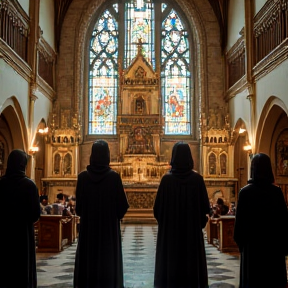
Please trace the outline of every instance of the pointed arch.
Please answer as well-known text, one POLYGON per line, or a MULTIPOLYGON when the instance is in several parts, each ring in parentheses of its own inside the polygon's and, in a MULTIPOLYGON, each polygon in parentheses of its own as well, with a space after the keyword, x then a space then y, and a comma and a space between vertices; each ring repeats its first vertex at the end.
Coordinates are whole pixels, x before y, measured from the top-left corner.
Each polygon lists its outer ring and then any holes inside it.
POLYGON ((223 177, 224 176, 228 174, 228 154, 224 151, 219 154, 219 161, 220 173, 223 177))
POLYGON ((20 104, 15 96, 12 96, 6 100, 1 107, 1 116, 4 116, 10 131, 11 131, 12 145, 11 149, 21 149, 28 153, 29 147, 27 130, 26 129, 26 125, 22 110, 20 104))
POLYGON ((269 154, 270 154, 270 147, 267 146, 267 140, 271 141, 273 134, 275 128, 282 114, 286 114, 288 117, 288 109, 282 100, 275 96, 269 97, 264 106, 261 114, 259 118, 258 124, 255 135, 255 153, 259 152, 263 152, 269 154))
MULTIPOLYGON (((68 81, 73 85, 60 87, 59 94, 64 99, 68 94, 71 101, 71 105, 75 111, 81 111, 82 119, 87 119, 85 115, 88 110, 87 102, 85 98, 87 94, 87 89, 83 84, 87 79, 86 73, 82 73, 86 70, 87 61, 85 59, 86 52, 93 26, 97 18, 103 9, 102 7, 112 2, 108 1, 87 1, 80 5, 80 0, 74 0, 67 13, 63 26, 61 36, 63 56, 66 50, 67 54, 74 46, 73 62, 72 60, 70 70, 75 72, 71 76, 63 73, 61 70, 58 76, 58 81, 68 81), (75 28, 75 38, 68 37, 71 30, 71 23, 76 23, 75 28), (78 10, 81 5, 81 11, 78 10)), ((207 57, 207 53, 221 53, 221 48, 217 46, 208 44, 215 38, 215 29, 205 29, 206 21, 210 26, 217 27, 217 20, 209 3, 201 0, 182 0, 180 1, 166 1, 181 8, 181 18, 184 14, 186 18, 185 24, 188 25, 192 32, 191 38, 193 45, 194 77, 191 84, 192 93, 197 96, 191 100, 191 114, 193 119, 199 119, 202 111, 208 114, 209 104, 208 97, 208 93, 215 95, 215 89, 212 89, 207 86, 209 75, 211 75, 208 70, 213 66, 208 65, 208 61, 216 62, 211 58, 207 57), (201 71, 207 71, 204 75, 201 71)), ((199 121, 194 121, 191 126, 193 140, 200 137, 199 121)), ((59 64, 67 65, 65 58, 60 55, 59 60, 59 64)), ((83 122, 83 133, 87 136, 88 128, 83 122)), ((159 71, 156 62, 156 71, 159 71)), ((220 32, 216 28, 216 34, 220 32)), ((219 72, 219 78, 221 69, 217 69, 219 72)))
POLYGON ((208 164, 208 174, 211 176, 215 176, 217 172, 217 156, 214 152, 210 152, 210 154, 209 152, 207 156, 208 160, 207 158, 208 164))

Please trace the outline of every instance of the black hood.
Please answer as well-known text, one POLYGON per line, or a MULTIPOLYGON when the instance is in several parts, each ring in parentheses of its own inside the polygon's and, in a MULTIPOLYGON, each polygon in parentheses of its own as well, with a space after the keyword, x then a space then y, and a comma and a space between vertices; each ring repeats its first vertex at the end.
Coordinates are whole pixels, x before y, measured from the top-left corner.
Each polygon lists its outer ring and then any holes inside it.
POLYGON ((88 175, 90 176, 93 181, 93 182, 97 182, 104 178, 106 175, 111 169, 109 165, 110 163, 110 152, 109 147, 107 142, 103 140, 98 140, 93 143, 90 158, 90 165, 87 166, 88 175))
POLYGON ((4 174, 3 178, 8 178, 12 177, 16 180, 20 178, 26 177, 25 176, 25 172, 27 164, 28 159, 27 155, 24 151, 19 149, 15 149, 9 154, 7 164, 7 169, 5 175, 4 174))
POLYGON ((249 183, 256 183, 262 185, 270 184, 274 182, 274 174, 273 176, 271 161, 269 156, 263 153, 257 153, 253 158, 251 162, 251 171, 249 183))
POLYGON ((174 175, 180 176, 185 176, 189 175, 194 167, 194 163, 189 145, 186 143, 182 141, 176 143, 173 147, 172 152, 171 163, 170 161, 171 168, 170 172, 174 175))

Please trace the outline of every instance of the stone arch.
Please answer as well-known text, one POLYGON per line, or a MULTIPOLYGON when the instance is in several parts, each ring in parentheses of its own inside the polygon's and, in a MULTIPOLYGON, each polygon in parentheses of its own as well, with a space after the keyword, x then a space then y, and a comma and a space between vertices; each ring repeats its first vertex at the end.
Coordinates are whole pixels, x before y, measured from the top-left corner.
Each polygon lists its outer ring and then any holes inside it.
POLYGON ((54 154, 53 152, 53 166, 52 164, 53 169, 52 173, 53 175, 57 175, 59 176, 61 175, 62 165, 61 160, 61 156, 59 152, 57 150, 54 154))
POLYGON ((228 154, 224 151, 219 154, 219 160, 220 174, 223 175, 227 175, 228 173, 228 160, 229 162, 228 154))
POLYGON ((243 135, 246 135, 247 131, 247 127, 245 121, 241 118, 239 118, 236 123, 233 129, 231 140, 231 144, 234 145, 237 141, 239 137, 241 137, 242 133, 241 135, 241 129, 245 130, 243 135))
POLYGON ((273 134, 276 126, 283 114, 288 115, 288 109, 282 100, 275 96, 271 96, 266 102, 262 110, 261 114, 259 118, 258 124, 255 135, 255 153, 262 152, 270 155, 272 151, 271 151, 271 139, 273 138, 273 134), (270 143, 267 147, 267 139, 270 143))
POLYGON ((44 177, 45 173, 44 174, 45 166, 45 138, 48 131, 46 133, 44 129, 47 129, 47 125, 45 120, 43 117, 38 124, 33 137, 32 145, 30 146, 37 147, 38 151, 34 154, 35 166, 35 176, 34 180, 38 188, 42 191, 43 189, 41 182, 41 179, 44 177))
POLYGON ((63 160, 63 172, 64 176, 67 175, 72 175, 73 173, 73 156, 71 152, 68 152, 64 155, 63 160))
POLYGON ((208 152, 207 159, 208 163, 207 168, 208 166, 208 174, 211 175, 216 175, 217 173, 217 157, 216 153, 212 152, 210 152, 209 154, 208 152))
POLYGON ((233 130, 232 138, 231 142, 233 149, 233 157, 234 161, 233 170, 233 176, 238 179, 237 183, 235 199, 238 199, 238 193, 239 189, 247 184, 247 182, 249 174, 249 167, 248 162, 249 156, 245 150, 243 148, 245 145, 248 140, 249 142, 249 132, 247 131, 247 127, 245 121, 241 118, 239 118, 236 123, 233 130), (243 129, 243 131, 241 134, 241 129, 243 129))
POLYGON ((288 109, 282 100, 275 96, 271 96, 266 102, 262 110, 262 112, 259 118, 258 125, 256 132, 255 143, 255 154, 260 152, 268 154, 270 157, 276 183, 285 182, 288 180, 283 181, 284 177, 278 177, 277 172, 277 143, 279 136, 288 126, 288 119, 287 117, 288 113, 288 109))
POLYGON ((10 153, 12 149, 21 149, 27 153, 29 149, 28 137, 24 118, 20 104, 14 95, 6 100, 3 104, 1 108, 0 115, 1 119, 6 123, 7 127, 10 132, 6 133, 8 143, 9 151, 10 153))

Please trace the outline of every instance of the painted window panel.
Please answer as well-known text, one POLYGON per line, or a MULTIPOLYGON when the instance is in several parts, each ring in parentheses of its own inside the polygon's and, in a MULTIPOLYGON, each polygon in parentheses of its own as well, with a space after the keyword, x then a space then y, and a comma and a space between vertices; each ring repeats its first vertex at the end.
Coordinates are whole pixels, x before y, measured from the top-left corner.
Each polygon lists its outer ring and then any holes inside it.
POLYGON ((162 32, 161 71, 161 79, 163 103, 163 112, 165 121, 164 132, 167 135, 191 135, 191 127, 190 86, 190 77, 189 64, 190 60, 188 34, 184 29, 184 27, 177 13, 172 9, 162 24, 162 32))
POLYGON ((154 36, 154 6, 151 0, 134 0, 132 1, 127 1, 125 4, 125 60, 124 67, 127 68, 131 63, 137 54, 138 50, 137 44, 141 41, 143 50, 141 51, 146 59, 152 66, 155 70, 155 59, 154 36))
MULTIPOLYGON (((89 91, 89 118, 88 133, 91 135, 95 134, 96 135, 103 134, 112 135, 116 134, 117 106, 118 88, 118 69, 117 65, 118 57, 118 24, 110 12, 107 9, 98 20, 94 28, 90 42, 89 91)), ((116 6, 114 4, 113 8, 114 11, 116 6)))

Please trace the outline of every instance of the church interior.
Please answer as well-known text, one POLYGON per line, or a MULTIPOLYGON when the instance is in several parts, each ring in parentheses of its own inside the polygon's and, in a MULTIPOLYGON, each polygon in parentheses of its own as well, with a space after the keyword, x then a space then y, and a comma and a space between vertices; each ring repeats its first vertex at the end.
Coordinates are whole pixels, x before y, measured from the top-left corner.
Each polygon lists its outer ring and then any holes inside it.
POLYGON ((5 173, 8 155, 14 149, 23 149, 29 156, 26 174, 36 182, 40 195, 46 195, 52 204, 60 192, 67 196, 75 196, 77 175, 88 166, 92 143, 99 138, 108 141, 111 154, 111 165, 121 176, 130 207, 122 222, 128 224, 155 224, 153 205, 161 177, 169 170, 172 147, 178 141, 186 141, 191 149, 194 161, 194 169, 203 175, 211 204, 221 197, 228 206, 231 202, 237 207, 238 190, 245 185, 250 176, 250 162, 254 154, 261 152, 270 155, 276 184, 281 187, 288 205, 288 27, 288 6, 285 0, 117 0, 0 0, 0 176, 5 173))

